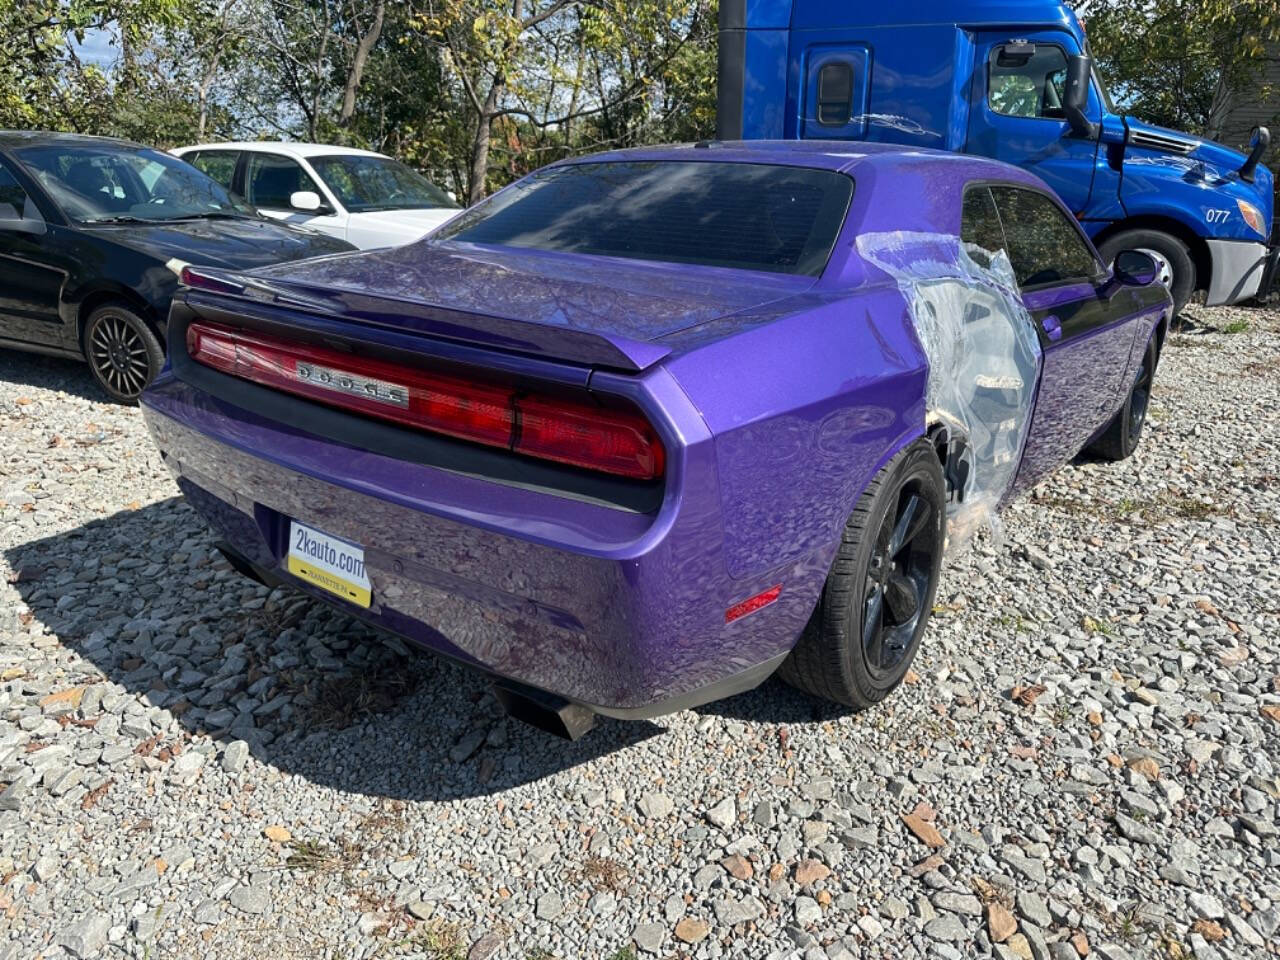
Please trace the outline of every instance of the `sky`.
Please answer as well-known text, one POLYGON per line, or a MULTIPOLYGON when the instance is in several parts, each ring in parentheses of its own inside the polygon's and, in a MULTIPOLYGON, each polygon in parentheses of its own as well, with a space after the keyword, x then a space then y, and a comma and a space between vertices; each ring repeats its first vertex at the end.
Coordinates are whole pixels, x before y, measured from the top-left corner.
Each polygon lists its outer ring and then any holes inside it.
POLYGON ((77 55, 83 62, 97 65, 105 69, 111 66, 115 62, 117 48, 111 45, 116 35, 116 31, 112 28, 106 29, 95 29, 86 31, 83 44, 78 42, 72 36, 71 41, 77 55))

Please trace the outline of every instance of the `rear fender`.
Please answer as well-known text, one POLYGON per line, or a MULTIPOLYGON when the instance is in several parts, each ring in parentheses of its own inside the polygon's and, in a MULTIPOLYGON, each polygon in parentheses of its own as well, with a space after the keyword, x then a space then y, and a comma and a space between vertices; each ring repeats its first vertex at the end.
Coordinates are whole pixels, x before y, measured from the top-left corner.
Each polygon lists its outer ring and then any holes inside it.
POLYGON ((713 433, 723 519, 725 563, 731 578, 752 579, 780 566, 801 562, 830 563, 852 508, 875 473, 905 446, 924 433, 927 362, 915 336, 905 302, 896 289, 882 285, 855 299, 814 300, 811 308, 755 326, 758 319, 740 318, 742 333, 706 344, 666 364, 713 433))

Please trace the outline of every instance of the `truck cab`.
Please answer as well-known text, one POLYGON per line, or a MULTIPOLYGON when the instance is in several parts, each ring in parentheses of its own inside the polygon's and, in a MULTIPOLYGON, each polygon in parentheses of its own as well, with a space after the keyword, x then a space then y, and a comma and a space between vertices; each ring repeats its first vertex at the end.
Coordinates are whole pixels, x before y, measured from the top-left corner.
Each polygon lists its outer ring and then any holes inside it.
POLYGON ((1108 263, 1123 249, 1143 249, 1155 258, 1179 310, 1200 290, 1210 305, 1235 303, 1269 291, 1275 280, 1280 248, 1268 246, 1274 203, 1273 174, 1259 162, 1271 139, 1265 127, 1254 132, 1249 155, 1188 134, 1145 123, 1118 110, 1094 66, 1084 28, 1068 5, 1048 0, 921 0, 888 8, 832 0, 721 0, 717 134, 720 139, 862 140, 895 143, 981 155, 1012 163, 1038 174, 1067 203, 1108 263))

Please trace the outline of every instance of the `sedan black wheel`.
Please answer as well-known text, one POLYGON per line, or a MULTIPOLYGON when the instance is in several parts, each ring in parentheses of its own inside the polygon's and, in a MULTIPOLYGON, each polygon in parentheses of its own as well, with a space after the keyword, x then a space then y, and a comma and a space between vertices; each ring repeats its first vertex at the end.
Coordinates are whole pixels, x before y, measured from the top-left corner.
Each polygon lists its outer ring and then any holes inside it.
POLYGON ((934 541, 939 526, 934 505, 919 487, 923 480, 916 478, 901 488, 896 507, 887 512, 876 539, 867 574, 863 611, 862 652, 869 674, 882 678, 897 671, 911 646, 931 583, 938 545, 934 541))
POLYGON ((120 304, 109 304, 98 308, 91 314, 84 330, 84 351, 95 379, 112 398, 120 402, 134 403, 163 365, 164 353, 159 341, 145 321, 130 309, 120 304))
POLYGON ((788 683, 814 695, 863 710, 879 702, 902 681, 917 651, 936 595, 944 546, 945 500, 942 469, 933 445, 922 440, 905 449, 871 481, 847 522, 839 550, 810 621, 779 674, 788 683))
POLYGON ((1125 459, 1132 455, 1139 445, 1147 416, 1158 358, 1158 352, 1154 336, 1147 348, 1130 392, 1123 406, 1101 436, 1090 446, 1090 451, 1105 459, 1116 461, 1125 459))

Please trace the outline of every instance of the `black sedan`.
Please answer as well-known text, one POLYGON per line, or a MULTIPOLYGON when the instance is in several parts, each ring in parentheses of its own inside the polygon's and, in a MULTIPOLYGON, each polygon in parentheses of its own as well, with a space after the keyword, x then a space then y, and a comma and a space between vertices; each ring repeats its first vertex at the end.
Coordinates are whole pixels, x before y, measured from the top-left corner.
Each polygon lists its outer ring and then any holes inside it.
POLYGON ((356 249, 347 242, 265 218, 194 167, 165 153, 124 141, 63 134, 0 131, 0 346, 86 359, 96 379, 113 399, 132 403, 163 365, 165 328, 170 301, 186 265, 220 266, 241 269, 356 249))

